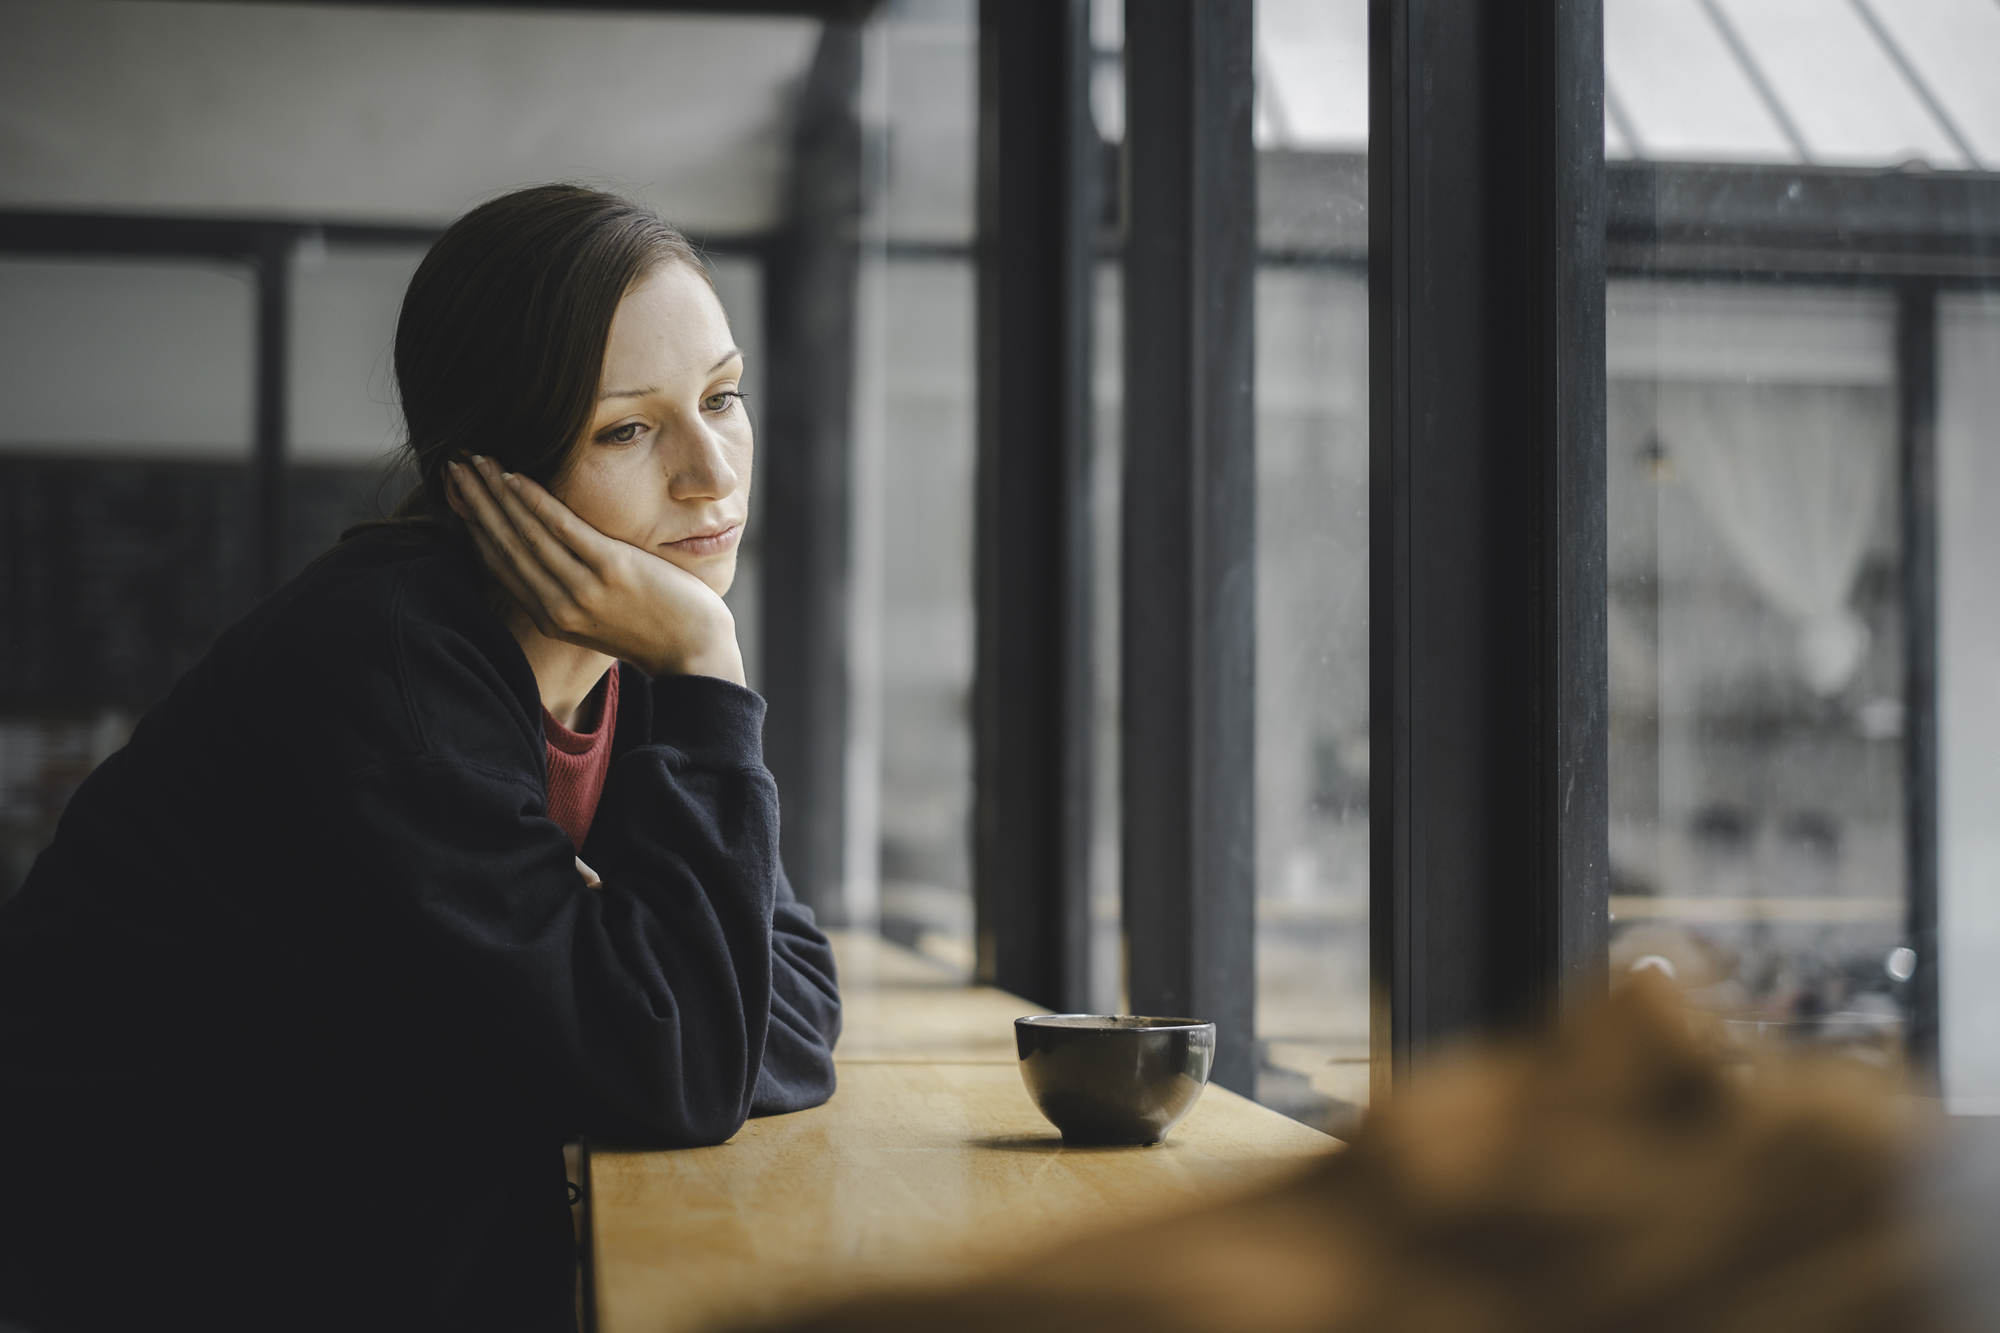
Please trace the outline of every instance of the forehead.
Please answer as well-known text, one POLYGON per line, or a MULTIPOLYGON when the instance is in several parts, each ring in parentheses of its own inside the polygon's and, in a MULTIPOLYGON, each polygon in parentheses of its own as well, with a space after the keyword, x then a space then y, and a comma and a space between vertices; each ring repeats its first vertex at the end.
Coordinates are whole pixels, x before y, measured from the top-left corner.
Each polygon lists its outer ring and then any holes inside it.
POLYGON ((704 375, 733 344, 726 316, 709 283, 680 263, 662 266, 624 296, 613 318, 605 355, 603 383, 632 381, 635 374, 652 379, 682 375, 704 375))

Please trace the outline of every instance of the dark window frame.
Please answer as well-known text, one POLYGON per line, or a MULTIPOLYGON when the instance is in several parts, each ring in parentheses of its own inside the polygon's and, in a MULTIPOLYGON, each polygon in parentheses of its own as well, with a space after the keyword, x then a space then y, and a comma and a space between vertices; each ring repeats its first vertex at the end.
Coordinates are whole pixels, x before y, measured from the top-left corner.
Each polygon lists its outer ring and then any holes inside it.
POLYGON ((1510 9, 1458 0, 1373 0, 1370 6, 1371 766, 1373 1072, 1376 1101, 1437 1045, 1471 1033, 1542 1022, 1605 988, 1608 867, 1606 788, 1604 229, 1601 7, 1597 0, 1536 0, 1510 9))
POLYGON ((977 256, 977 428, 973 845, 976 978, 1062 1012, 1089 1008, 1090 882, 1095 727, 1092 353, 1103 156, 1089 102, 1089 0, 984 0, 980 7, 980 92, 977 256))

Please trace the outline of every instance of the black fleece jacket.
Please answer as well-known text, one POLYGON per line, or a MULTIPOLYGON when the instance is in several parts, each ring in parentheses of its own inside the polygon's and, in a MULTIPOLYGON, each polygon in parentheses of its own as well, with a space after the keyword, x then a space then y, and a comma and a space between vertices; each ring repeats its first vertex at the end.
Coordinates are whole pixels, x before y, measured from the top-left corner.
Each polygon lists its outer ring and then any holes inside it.
POLYGON ((624 676, 609 777, 583 853, 604 884, 583 888, 566 833, 545 815, 545 749, 537 684, 516 642, 483 600, 471 555, 453 540, 385 529, 347 543, 234 625, 79 790, 22 890, 0 910, 0 1313, 56 1330, 140 1327, 549 1330, 569 1328, 573 1253, 560 1146, 574 1136, 662 1148, 723 1142, 750 1116, 815 1106, 831 1095, 839 1005, 830 950, 778 865, 778 795, 761 759, 762 700, 716 678, 624 676))

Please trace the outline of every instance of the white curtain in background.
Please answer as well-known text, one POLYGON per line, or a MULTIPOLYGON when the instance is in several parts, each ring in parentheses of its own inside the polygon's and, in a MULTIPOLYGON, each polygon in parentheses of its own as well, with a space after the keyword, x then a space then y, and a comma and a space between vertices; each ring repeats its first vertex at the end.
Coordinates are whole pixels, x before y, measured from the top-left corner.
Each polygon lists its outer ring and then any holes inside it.
POLYGON ((1868 648, 1868 627, 1847 605, 1880 503, 1894 440, 1893 396, 1882 389, 1823 385, 1668 382, 1658 386, 1657 423, 1666 454, 1760 594, 1797 626, 1799 677, 1817 696, 1833 696, 1850 684, 1868 648))

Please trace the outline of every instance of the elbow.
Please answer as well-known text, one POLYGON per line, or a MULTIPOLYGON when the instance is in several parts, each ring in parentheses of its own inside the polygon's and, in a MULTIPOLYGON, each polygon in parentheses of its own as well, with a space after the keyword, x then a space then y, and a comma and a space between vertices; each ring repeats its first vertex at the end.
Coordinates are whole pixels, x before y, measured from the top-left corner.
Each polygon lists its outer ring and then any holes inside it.
POLYGON ((830 1099, 837 1087, 837 1077, 830 1046, 800 1042, 785 1051, 768 1050, 752 1101, 751 1116, 756 1117, 790 1113, 817 1107, 830 1099))
POLYGON ((618 1115, 598 1132, 611 1141, 637 1149, 680 1149, 722 1145, 737 1134, 747 1119, 758 1067, 743 1060, 741 1051, 734 1061, 680 1059, 653 1069, 643 1085, 631 1087, 625 1097, 618 1099, 618 1115))
POLYGON ((623 1146, 649 1150, 682 1149, 718 1146, 729 1141, 740 1131, 750 1114, 741 1104, 729 1107, 692 1107, 682 1104, 659 1107, 625 1133, 612 1136, 623 1146))
POLYGON ((718 1146, 729 1141, 738 1133, 749 1118, 749 1114, 739 1114, 725 1119, 719 1118, 710 1123, 694 1126, 691 1131, 671 1146, 694 1148, 718 1146))

